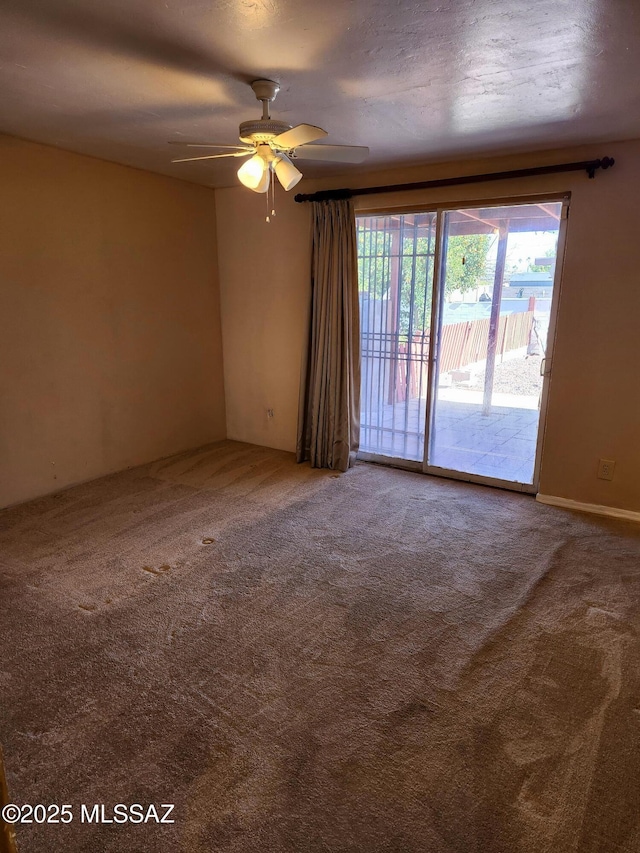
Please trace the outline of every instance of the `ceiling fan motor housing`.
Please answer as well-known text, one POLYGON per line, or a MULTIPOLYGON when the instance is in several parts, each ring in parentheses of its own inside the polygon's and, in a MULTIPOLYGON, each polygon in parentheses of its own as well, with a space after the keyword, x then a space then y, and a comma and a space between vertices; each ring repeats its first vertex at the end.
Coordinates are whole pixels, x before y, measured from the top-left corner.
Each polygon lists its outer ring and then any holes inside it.
POLYGON ((285 122, 269 119, 243 121, 239 128, 239 137, 241 141, 248 143, 255 143, 268 142, 279 134, 291 129, 291 125, 285 122))

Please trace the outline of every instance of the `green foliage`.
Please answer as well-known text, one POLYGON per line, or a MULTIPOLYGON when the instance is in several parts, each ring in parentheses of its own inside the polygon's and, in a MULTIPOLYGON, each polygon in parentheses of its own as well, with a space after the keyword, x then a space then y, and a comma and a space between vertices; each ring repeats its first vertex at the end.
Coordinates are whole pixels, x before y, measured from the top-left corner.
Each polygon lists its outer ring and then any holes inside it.
POLYGON ((388 295, 390 273, 391 234, 383 230, 365 230, 359 228, 357 232, 357 241, 359 288, 360 292, 368 292, 371 298, 382 299, 388 295))
MULTIPOLYGON (((398 330, 403 337, 417 335, 428 331, 430 322, 435 243, 435 216, 431 230, 425 227, 414 233, 412 228, 407 228, 400 247, 396 231, 396 258, 392 258, 393 238, 390 231, 358 229, 358 251, 359 291, 371 300, 391 299, 390 288, 394 270, 399 268, 400 289, 397 300, 399 315, 398 330)), ((477 286, 479 280, 484 276, 487 255, 491 241, 491 235, 449 236, 447 256, 446 295, 457 290, 465 292, 477 286)))
POLYGON ((480 279, 484 279, 487 256, 492 238, 492 234, 473 234, 469 235, 452 236, 448 237, 445 293, 449 294, 455 291, 466 292, 479 286, 480 279))
MULTIPOLYGON (((543 265, 539 264, 529 263, 527 271, 532 272, 549 272, 553 270, 553 265, 543 265)), ((542 257, 556 258, 557 248, 554 246, 547 249, 542 257)))

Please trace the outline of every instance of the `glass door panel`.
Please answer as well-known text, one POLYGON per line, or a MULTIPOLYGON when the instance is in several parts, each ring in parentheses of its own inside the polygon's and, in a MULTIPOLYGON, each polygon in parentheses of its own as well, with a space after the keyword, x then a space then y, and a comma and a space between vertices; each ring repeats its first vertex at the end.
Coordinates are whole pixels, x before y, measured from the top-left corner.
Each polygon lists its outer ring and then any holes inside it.
POLYGON ((436 212, 357 217, 357 229, 361 342, 361 401, 360 450, 371 454, 422 462, 424 455, 429 342, 434 268, 436 212))
POLYGON ((563 207, 562 202, 461 209, 444 212, 440 266, 438 320, 426 470, 438 469, 522 484, 534 484, 545 357, 554 285, 558 239, 563 207))

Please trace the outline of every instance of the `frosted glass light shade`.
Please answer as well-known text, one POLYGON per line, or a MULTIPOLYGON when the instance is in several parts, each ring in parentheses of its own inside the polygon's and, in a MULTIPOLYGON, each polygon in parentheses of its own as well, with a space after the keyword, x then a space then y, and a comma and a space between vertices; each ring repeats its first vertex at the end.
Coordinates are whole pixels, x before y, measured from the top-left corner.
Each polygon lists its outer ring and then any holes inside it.
POLYGON ((244 186, 257 192, 266 192, 269 185, 269 168, 265 161, 256 153, 239 168, 237 174, 239 179, 244 186))
POLYGON ((298 170, 287 156, 283 154, 279 154, 275 159, 275 170, 278 180, 286 191, 291 189, 303 178, 302 173, 298 170))
POLYGON ((262 177, 258 185, 254 188, 253 188, 255 192, 260 193, 265 193, 268 191, 270 183, 270 177, 271 171, 268 164, 264 162, 264 169, 262 177))

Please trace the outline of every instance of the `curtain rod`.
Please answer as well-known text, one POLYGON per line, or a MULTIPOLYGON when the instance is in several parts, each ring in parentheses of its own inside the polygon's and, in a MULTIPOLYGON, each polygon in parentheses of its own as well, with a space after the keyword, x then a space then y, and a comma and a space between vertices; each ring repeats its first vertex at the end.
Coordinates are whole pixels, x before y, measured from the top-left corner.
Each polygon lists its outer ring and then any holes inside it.
POLYGON ((605 157, 600 159, 536 167, 532 168, 450 178, 439 179, 428 181, 352 189, 347 188, 324 190, 309 194, 295 194, 295 201, 299 203, 313 201, 345 199, 358 196, 412 190, 426 189, 499 180, 565 172, 586 170, 590 180, 594 178, 596 170, 601 169, 605 170, 614 166, 615 160, 609 157, 605 157))

